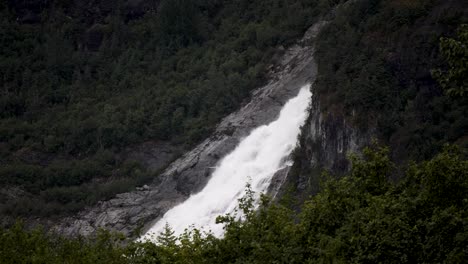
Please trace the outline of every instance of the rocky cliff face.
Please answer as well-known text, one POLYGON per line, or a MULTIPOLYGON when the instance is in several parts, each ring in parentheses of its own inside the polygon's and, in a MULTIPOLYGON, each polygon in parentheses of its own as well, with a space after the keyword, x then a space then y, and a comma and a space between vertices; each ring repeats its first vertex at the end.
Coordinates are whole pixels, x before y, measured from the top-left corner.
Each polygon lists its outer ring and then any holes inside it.
POLYGON ((313 42, 321 27, 325 23, 317 23, 308 30, 303 38, 296 44, 286 50, 277 64, 270 67, 270 76, 268 84, 254 91, 249 102, 236 112, 231 114, 222 120, 213 135, 174 162, 150 184, 133 192, 119 194, 112 200, 100 202, 97 206, 86 209, 75 216, 64 219, 61 223, 54 227, 56 231, 68 235, 91 235, 99 228, 104 228, 121 232, 130 236, 135 235, 134 231, 148 228, 173 206, 185 200, 192 194, 200 191, 207 182, 214 166, 219 162, 221 158, 233 150, 240 140, 247 135, 252 129, 275 120, 285 102, 297 94, 300 88, 305 84, 314 82, 316 74, 316 66, 313 58, 314 50, 313 42))
POLYGON ((325 170, 330 172, 334 175, 341 175, 350 169, 350 165, 348 159, 350 154, 354 153, 357 154, 366 146, 370 144, 375 133, 374 129, 368 129, 364 131, 358 129, 349 122, 342 113, 337 113, 321 111, 319 99, 314 96, 309 117, 301 132, 300 143, 295 154, 295 162, 286 179, 279 190, 281 194, 292 192, 292 197, 296 198, 299 202, 307 198, 309 195, 317 193, 319 186, 319 181, 321 173, 325 170))

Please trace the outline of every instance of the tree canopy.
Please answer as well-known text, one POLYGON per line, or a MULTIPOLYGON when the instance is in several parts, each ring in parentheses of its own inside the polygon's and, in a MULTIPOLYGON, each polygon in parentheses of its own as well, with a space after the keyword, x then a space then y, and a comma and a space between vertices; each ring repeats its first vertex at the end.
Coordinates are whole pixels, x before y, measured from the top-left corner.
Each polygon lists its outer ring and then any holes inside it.
POLYGON ((449 68, 445 73, 440 70, 433 71, 435 77, 448 94, 452 96, 466 98, 468 95, 468 72, 468 25, 463 23, 458 30, 457 34, 457 38, 441 38, 440 48, 441 52, 447 61, 449 68))
POLYGON ((26 231, 19 225, 0 231, 0 258, 3 263, 205 263, 463 263, 468 253, 468 163, 457 148, 449 147, 429 161, 414 163, 406 169, 405 177, 398 183, 389 180, 388 175, 397 168, 388 159, 388 148, 375 147, 365 150, 362 158, 352 158, 353 167, 350 173, 340 178, 324 174, 318 194, 312 197, 303 204, 299 213, 280 202, 274 202, 264 196, 259 210, 253 210, 252 193, 247 187, 246 196, 240 200, 239 213, 244 216, 242 221, 232 215, 220 216, 217 221, 223 224, 226 232, 224 238, 219 239, 194 229, 188 229, 180 237, 175 237, 169 226, 158 236, 156 244, 135 242, 126 245, 119 243, 121 237, 104 232, 91 239, 67 239, 45 233, 40 230, 26 231))

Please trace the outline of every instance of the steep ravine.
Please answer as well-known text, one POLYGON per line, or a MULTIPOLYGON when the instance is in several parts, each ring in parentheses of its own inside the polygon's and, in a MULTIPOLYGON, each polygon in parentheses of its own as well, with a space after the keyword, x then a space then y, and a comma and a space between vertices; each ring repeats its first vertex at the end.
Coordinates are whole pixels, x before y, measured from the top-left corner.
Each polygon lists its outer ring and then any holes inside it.
MULTIPOLYGON (((64 235, 91 235, 99 228, 104 228, 120 232, 129 236, 135 236, 134 230, 144 231, 154 224, 166 211, 185 200, 192 194, 199 192, 206 184, 214 168, 224 156, 229 153, 237 146, 241 139, 247 136, 254 128, 271 122, 276 119, 283 105, 291 98, 297 95, 301 87, 305 84, 314 82, 317 69, 314 59, 314 40, 320 29, 326 23, 320 22, 309 28, 302 39, 286 50, 277 64, 271 66, 268 84, 255 90, 251 97, 251 101, 235 112, 224 118, 213 135, 174 162, 146 188, 140 188, 135 191, 120 194, 108 201, 102 201, 96 206, 85 209, 73 217, 68 217, 53 228, 64 235)), ((311 128, 303 130, 303 136, 314 143, 306 147, 310 154, 310 162, 312 166, 329 167, 339 166, 340 162, 348 151, 356 150, 361 143, 360 136, 353 131, 344 121, 330 119, 319 113, 318 102, 312 105, 311 115, 305 126, 311 128)), ((271 183, 270 190, 274 195, 278 192, 285 181, 289 183, 293 180, 300 188, 307 179, 298 178, 285 180, 288 170, 277 172, 271 183)))

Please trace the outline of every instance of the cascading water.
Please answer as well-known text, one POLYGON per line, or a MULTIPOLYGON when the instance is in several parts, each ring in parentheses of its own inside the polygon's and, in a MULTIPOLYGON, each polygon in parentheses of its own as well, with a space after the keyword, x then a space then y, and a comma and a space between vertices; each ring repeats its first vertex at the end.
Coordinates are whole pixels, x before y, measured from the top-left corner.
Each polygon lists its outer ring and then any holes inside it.
POLYGON ((295 147, 300 130, 307 116, 307 109, 311 99, 310 85, 303 86, 298 95, 287 102, 282 109, 277 120, 253 130, 231 153, 224 157, 214 171, 208 183, 202 191, 190 197, 184 202, 171 209, 146 233, 142 239, 152 239, 162 231, 167 222, 177 235, 183 233, 186 228, 193 226, 205 231, 210 231, 219 238, 223 235, 223 225, 214 223, 217 216, 233 213, 238 205, 238 199, 242 197, 247 183, 251 184, 252 190, 256 193, 266 192, 273 176, 276 172, 290 165, 289 156, 295 147))

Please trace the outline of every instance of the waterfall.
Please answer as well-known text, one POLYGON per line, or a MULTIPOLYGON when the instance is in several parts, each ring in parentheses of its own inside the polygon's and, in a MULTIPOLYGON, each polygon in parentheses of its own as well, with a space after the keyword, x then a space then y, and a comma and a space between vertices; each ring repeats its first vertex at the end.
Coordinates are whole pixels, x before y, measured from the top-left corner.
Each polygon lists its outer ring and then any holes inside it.
POLYGON ((251 184, 252 189, 256 194, 266 192, 275 173, 291 164, 289 157, 296 144, 298 136, 307 116, 307 109, 311 99, 310 84, 301 88, 298 95, 287 102, 282 109, 277 119, 269 124, 258 127, 245 137, 233 151, 222 159, 212 174, 210 179, 202 191, 189 197, 186 201, 172 208, 143 236, 143 240, 152 239, 162 231, 167 222, 178 236, 187 228, 193 226, 204 231, 210 231, 219 238, 223 235, 223 225, 214 223, 217 216, 234 212, 238 204, 238 199, 242 197, 247 183, 251 184))

